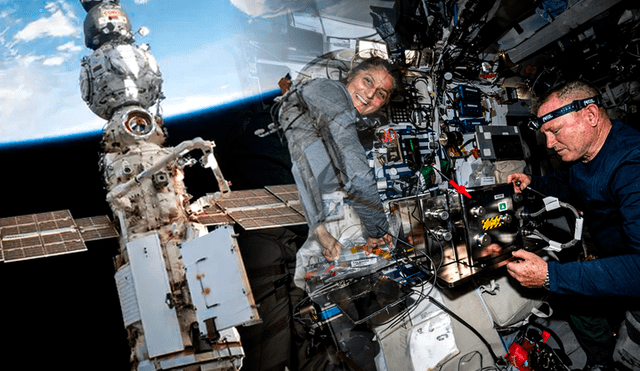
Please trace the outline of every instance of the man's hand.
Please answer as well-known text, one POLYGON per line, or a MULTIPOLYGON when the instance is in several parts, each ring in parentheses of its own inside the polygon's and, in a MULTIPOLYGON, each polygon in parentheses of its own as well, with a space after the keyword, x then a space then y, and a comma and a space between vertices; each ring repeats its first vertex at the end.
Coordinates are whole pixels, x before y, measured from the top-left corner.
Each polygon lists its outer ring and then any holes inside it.
POLYGON ((537 255, 523 250, 517 250, 512 253, 514 259, 507 264, 507 270, 511 276, 512 276, 525 287, 532 288, 538 288, 542 287, 546 277, 548 267, 547 262, 537 255))
POLYGON ((493 243, 484 248, 477 257, 481 258, 482 257, 487 257, 487 256, 500 254, 502 251, 502 249, 499 244, 493 243))
POLYGON ((389 245, 387 246, 392 247, 392 242, 393 244, 392 238, 389 234, 385 234, 385 235, 379 238, 373 238, 371 237, 367 239, 366 248, 368 253, 371 253, 375 248, 384 246, 385 245, 389 245))
POLYGON ((507 179, 507 183, 513 183, 515 192, 518 193, 522 192, 531 182, 531 177, 525 174, 521 173, 513 173, 508 175, 507 179))

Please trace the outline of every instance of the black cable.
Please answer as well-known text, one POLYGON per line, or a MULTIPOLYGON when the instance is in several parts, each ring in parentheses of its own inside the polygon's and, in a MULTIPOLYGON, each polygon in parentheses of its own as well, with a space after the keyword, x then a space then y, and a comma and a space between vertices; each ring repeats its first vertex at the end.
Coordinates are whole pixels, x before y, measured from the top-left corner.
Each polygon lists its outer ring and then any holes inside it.
MULTIPOLYGON (((416 292, 419 296, 419 300, 399 313, 383 323, 382 323, 377 326, 382 326, 392 323, 386 329, 381 331, 381 333, 389 329, 394 328, 397 324, 401 322, 415 310, 423 299, 428 296, 435 286, 436 278, 435 272, 432 274, 427 271, 425 271, 418 265, 416 265, 420 271, 428 277, 430 275, 433 277, 434 281, 429 292, 425 296, 424 291, 424 285, 430 281, 428 280, 419 286, 421 290, 420 292, 416 292)), ((405 241, 401 240, 398 236, 390 236, 395 239, 396 243, 402 243, 412 248, 416 251, 415 247, 405 241)), ((395 264, 398 265, 401 263, 392 252, 391 257, 395 260, 395 264)), ((425 257, 431 261, 431 265, 435 268, 435 265, 429 256, 425 255, 425 257)), ((408 278, 401 270, 400 272, 405 280, 408 278)), ((382 269, 388 269, 389 266, 381 268, 382 269)))
POLYGON ((483 369, 482 364, 483 364, 483 360, 482 353, 476 350, 474 351, 472 351, 459 358, 458 363, 458 371, 462 370, 461 369, 461 364, 463 360, 466 357, 470 355, 469 360, 474 359, 472 358, 476 356, 474 355, 478 355, 480 359, 480 366, 481 366, 480 370, 482 370, 483 369))
MULTIPOLYGON (((442 257, 444 257, 444 246, 434 233, 428 228, 422 219, 417 217, 415 213, 418 209, 419 202, 418 201, 418 196, 416 196, 416 200, 414 208, 411 212, 410 216, 420 223, 424 230, 430 235, 433 240, 437 242, 440 247, 440 252, 442 257)), ((433 275, 437 277, 437 273, 442 266, 443 260, 441 259, 437 268, 436 265, 431 257, 425 253, 420 251, 413 246, 405 242, 409 246, 411 246, 414 250, 414 256, 418 259, 417 253, 420 252, 430 261, 433 271, 433 275)), ((436 278, 434 281, 434 286, 442 287, 439 285, 436 278)), ((425 250, 427 246, 425 243, 425 250)))
MULTIPOLYGON (((378 230, 384 233, 388 234, 397 242, 399 242, 408 246, 414 250, 414 255, 417 260, 417 253, 418 249, 417 249, 412 245, 405 241, 401 239, 396 235, 391 235, 388 231, 384 231, 381 227, 377 226, 378 230)), ((423 253, 426 258, 431 262, 431 266, 433 267, 434 271, 433 273, 428 272, 427 268, 424 272, 421 268, 425 269, 418 264, 416 265, 421 271, 427 275, 433 275, 435 278, 437 270, 434 263, 431 257, 423 253)), ((391 256, 395 259, 396 263, 398 263, 398 260, 392 252, 391 256)), ((383 267, 384 270, 388 267, 383 267)), ((415 210, 411 213, 415 212, 415 210)), ((414 218, 416 217, 412 215, 414 218)), ((417 209, 417 204, 416 207, 417 209)), ((441 248, 442 250, 442 245, 441 248)))
POLYGON ((472 142, 475 142, 476 139, 475 136, 473 137, 462 144, 461 147, 467 147, 465 146, 472 142))
POLYGON ((390 324, 384 329, 380 330, 380 340, 381 340, 387 337, 385 335, 383 338, 382 334, 387 331, 395 328, 397 325, 406 320, 407 317, 410 317, 411 313, 416 310, 425 297, 429 297, 430 292, 433 290, 434 286, 432 285, 429 291, 425 296, 424 291, 424 284, 420 286, 421 290, 420 292, 416 292, 418 295, 418 300, 405 310, 387 321, 379 326, 384 326, 390 324))
MULTIPOLYGON (((381 341, 384 337, 381 335, 387 331, 393 329, 400 323, 406 320, 407 317, 410 317, 411 313, 417 309, 419 305, 424 299, 429 296, 431 292, 435 287, 435 275, 433 275, 434 279, 434 283, 432 283, 428 293, 424 294, 424 287, 429 281, 429 280, 419 285, 411 286, 413 287, 420 286, 420 292, 414 291, 419 296, 415 303, 408 307, 403 311, 399 313, 395 316, 391 318, 387 321, 377 326, 384 326, 389 325, 384 329, 380 330, 381 341)), ((406 280, 407 276, 403 276, 406 280)), ((418 276, 417 279, 421 279, 418 276)))
POLYGON ((428 296, 429 301, 444 311, 448 314, 466 327, 476 335, 483 343, 487 348, 494 361, 495 364, 499 365, 504 364, 504 360, 496 355, 492 348, 485 338, 472 326, 444 305, 436 300, 432 297, 428 296))
MULTIPOLYGON (((430 256, 427 255, 423 253, 424 257, 428 259, 434 271, 433 273, 430 272, 428 268, 425 268, 420 265, 422 264, 415 264, 416 267, 426 276, 432 276, 434 280, 435 281, 431 284, 436 287, 437 281, 436 271, 441 267, 436 268, 435 264, 430 256)), ((412 248, 413 248, 414 252, 420 251, 417 249, 412 245, 406 242, 399 239, 397 239, 397 241, 407 245, 408 246, 412 248)), ((415 255, 416 259, 419 257, 415 255)), ((427 280, 428 284, 429 280, 427 280)))

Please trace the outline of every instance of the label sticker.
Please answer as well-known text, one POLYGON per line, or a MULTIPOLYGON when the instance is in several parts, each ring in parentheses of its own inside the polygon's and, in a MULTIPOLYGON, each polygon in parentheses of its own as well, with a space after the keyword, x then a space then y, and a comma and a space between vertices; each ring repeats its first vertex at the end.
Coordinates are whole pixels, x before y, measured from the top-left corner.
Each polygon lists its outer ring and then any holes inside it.
POLYGON ((502 219, 499 215, 488 219, 482 220, 482 229, 486 231, 500 227, 502 224, 502 219))

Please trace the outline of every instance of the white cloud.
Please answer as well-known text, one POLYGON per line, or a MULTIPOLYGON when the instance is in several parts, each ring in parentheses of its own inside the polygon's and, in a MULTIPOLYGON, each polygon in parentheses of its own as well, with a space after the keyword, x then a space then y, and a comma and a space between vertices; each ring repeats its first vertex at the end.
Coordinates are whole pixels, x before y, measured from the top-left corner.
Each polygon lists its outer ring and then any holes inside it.
POLYGON ((22 85, 8 89, 4 88, 0 88, 0 102, 3 102, 11 100, 23 101, 27 99, 32 95, 28 88, 27 89, 23 83, 22 85))
POLYGON ((242 68, 242 54, 238 46, 243 43, 240 39, 233 37, 213 43, 200 45, 197 49, 178 55, 171 55, 158 61, 163 77, 163 88, 166 98, 162 103, 164 116, 168 117, 174 115, 208 108, 251 96, 256 94, 258 89, 257 83, 248 87, 243 83, 243 79, 249 79, 249 72, 242 68))
POLYGON ((29 55, 28 56, 18 57, 16 58, 15 62, 17 62, 16 64, 18 67, 27 68, 34 62, 40 60, 41 60, 45 57, 41 56, 29 55))
POLYGON ((263 1, 259 0, 231 0, 232 4, 241 11, 248 15, 256 17, 261 15, 265 13, 267 9, 264 4, 264 0, 263 1))
MULTIPOLYGON (((64 5, 69 3, 58 1, 48 3, 46 15, 30 23, 14 22, 11 30, 5 33, 0 28, 0 47, 5 46, 4 56, 0 63, 0 142, 6 142, 53 137, 69 134, 100 131, 105 122, 92 113, 80 96, 80 88, 78 83, 80 54, 84 51, 91 52, 78 44, 81 36, 81 24, 64 5), (8 53, 7 49, 13 53, 10 57, 4 58, 8 53), (3 37, 11 41, 5 43, 3 37)), ((163 89, 167 98, 162 102, 163 114, 167 117, 208 108, 258 94, 257 84, 246 69, 241 49, 244 40, 227 39, 213 43, 200 45, 191 51, 161 56, 158 61, 163 75, 163 89)), ((135 0, 140 4, 147 0, 135 0)))
POLYGON ((234 6, 244 13, 253 17, 273 17, 309 7, 316 0, 230 0, 234 6))
MULTIPOLYGON (((56 9, 51 15, 50 17, 42 17, 28 24, 14 35, 14 40, 17 41, 28 42, 39 38, 48 37, 67 37, 79 35, 80 29, 71 21, 72 17, 69 13, 65 14, 60 9, 56 9)), ((46 7, 51 7, 50 2, 46 7)))
POLYGON ((58 0, 57 4, 65 11, 67 16, 71 19, 77 19, 77 18, 74 11, 74 6, 70 3, 66 1, 60 0, 58 0))
POLYGON ((79 52, 83 50, 85 49, 71 41, 57 47, 58 52, 59 51, 68 52, 79 52))
MULTIPOLYGON (((18 62, 0 72, 0 142, 7 142, 52 137, 60 135, 97 130, 101 129, 102 125, 96 122, 98 118, 89 109, 81 97, 78 81, 78 71, 57 71, 53 74, 50 66, 45 66, 41 63, 32 63, 44 57, 30 56, 19 58, 18 62)), ((54 63, 53 59, 48 63, 54 63)))
POLYGON ((168 98, 162 102, 163 112, 163 116, 167 117, 201 110, 217 106, 221 104, 228 103, 245 97, 240 90, 233 93, 222 95, 221 94, 199 95, 195 95, 178 98, 168 98))
POLYGON ((50 57, 45 59, 42 64, 46 66, 55 66, 62 65, 65 61, 64 57, 56 56, 54 57, 50 57))
MULTIPOLYGON (((72 120, 66 125, 62 126, 57 130, 55 131, 51 137, 55 137, 69 135, 74 135, 91 132, 102 131, 107 121, 92 114, 84 121, 78 120, 72 120)), ((60 112, 60 117, 73 117, 77 116, 77 113, 73 107, 69 107, 62 112, 60 112)))
POLYGON ((10 57, 9 58, 17 56, 17 51, 13 47, 13 42, 10 42, 10 38, 9 33, 12 29, 19 21, 12 17, 13 11, 5 10, 0 13, 0 18, 3 27, 0 31, 0 58, 10 57))
POLYGON ((13 13, 13 11, 10 11, 5 9, 5 10, 0 11, 0 19, 4 19, 8 18, 11 13, 13 13))

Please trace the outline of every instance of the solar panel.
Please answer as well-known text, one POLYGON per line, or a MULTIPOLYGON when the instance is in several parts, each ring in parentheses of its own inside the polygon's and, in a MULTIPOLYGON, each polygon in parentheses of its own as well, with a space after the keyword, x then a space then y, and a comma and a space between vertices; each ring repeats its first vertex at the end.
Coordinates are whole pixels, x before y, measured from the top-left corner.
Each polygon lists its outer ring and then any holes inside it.
POLYGON ((304 210, 301 203, 296 203, 298 204, 294 204, 290 205, 291 208, 297 212, 304 216, 305 214, 304 210))
POLYGON ((84 241, 103 239, 117 237, 119 234, 107 216, 97 216, 74 220, 68 210, 58 211, 3 218, 0 219, 0 261, 11 262, 65 254, 87 250, 84 241))
POLYGON ((3 261, 9 262, 70 253, 87 250, 85 244, 77 226, 68 210, 27 215, 21 216, 4 218, 0 219, 0 246, 3 261))
POLYGON ((264 188, 277 197, 282 201, 288 205, 293 204, 298 204, 300 203, 299 199, 298 190, 295 184, 288 185, 284 185, 268 186, 264 188))
POLYGON ((302 225, 306 224, 305 216, 298 210, 301 210, 296 185, 277 185, 275 186, 269 186, 264 189, 233 191, 215 199, 215 204, 234 221, 246 230, 253 230, 287 226, 302 225))
MULTIPOLYGON (((11 262, 65 254, 87 250, 84 242, 118 237, 118 233, 112 221, 106 216, 97 216, 74 220, 68 210, 57 211, 4 218, 0 218, 0 261, 11 262)), ((246 230, 253 230, 306 224, 303 210, 299 200, 297 188, 294 184, 269 186, 264 189, 233 191, 218 197, 194 217, 197 222, 207 226, 237 224, 246 230)))
POLYGON ((246 230, 264 229, 269 228, 289 226, 306 224, 305 217, 293 209, 285 205, 274 207, 267 209, 259 209, 237 210, 230 213, 231 218, 246 230))
POLYGON ((284 203, 265 189, 259 189, 257 190, 247 190, 233 191, 226 194, 215 200, 216 204, 227 212, 230 212, 236 210, 258 208, 265 208, 281 206, 284 203))
POLYGON ((94 217, 90 217, 78 219, 76 220, 76 224, 79 228, 82 238, 86 241, 98 240, 118 237, 119 235, 115 227, 111 221, 107 216, 98 216, 94 217))
POLYGON ((204 208, 201 212, 195 215, 195 218, 197 222, 206 226, 225 225, 233 224, 233 220, 217 205, 214 204, 204 208))

